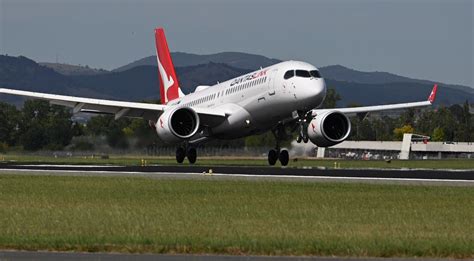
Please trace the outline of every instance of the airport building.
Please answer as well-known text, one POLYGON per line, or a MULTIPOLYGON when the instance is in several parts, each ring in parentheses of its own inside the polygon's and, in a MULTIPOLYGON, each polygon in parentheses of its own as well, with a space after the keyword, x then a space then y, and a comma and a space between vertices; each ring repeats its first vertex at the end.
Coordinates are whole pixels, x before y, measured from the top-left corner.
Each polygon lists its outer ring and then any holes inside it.
POLYGON ((306 148, 306 153, 312 154, 319 158, 342 158, 365 159, 400 159, 404 160, 413 159, 432 159, 455 158, 474 158, 474 143, 470 142, 434 142, 428 141, 427 137, 414 134, 405 134, 403 141, 345 141, 332 147, 326 148, 320 147, 313 150, 306 148))

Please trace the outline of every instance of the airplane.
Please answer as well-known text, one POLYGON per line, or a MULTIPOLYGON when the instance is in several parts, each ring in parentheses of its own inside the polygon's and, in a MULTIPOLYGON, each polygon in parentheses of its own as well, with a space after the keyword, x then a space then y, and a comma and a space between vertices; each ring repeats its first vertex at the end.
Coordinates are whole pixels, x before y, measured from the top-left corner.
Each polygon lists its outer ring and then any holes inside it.
POLYGON ((316 67, 308 63, 300 61, 284 61, 211 86, 197 86, 194 92, 185 95, 181 90, 171 57, 163 28, 155 28, 156 53, 160 86, 160 94, 161 104, 155 104, 109 100, 60 95, 0 88, 0 93, 46 100, 53 104, 71 107, 73 113, 83 112, 88 113, 111 114, 117 119, 123 117, 144 118, 164 142, 177 145, 176 161, 181 164, 186 157, 191 164, 196 162, 198 145, 211 139, 234 139, 272 131, 276 140, 275 148, 268 151, 268 164, 274 166, 278 160, 285 167, 289 161, 289 152, 281 148, 280 142, 290 137, 286 130, 298 131, 297 142, 311 142, 319 147, 330 147, 346 140, 351 132, 351 123, 348 116, 370 112, 429 106, 436 100, 437 84, 435 84, 427 100, 416 102, 348 108, 319 109, 325 98, 327 89, 324 79, 316 67))

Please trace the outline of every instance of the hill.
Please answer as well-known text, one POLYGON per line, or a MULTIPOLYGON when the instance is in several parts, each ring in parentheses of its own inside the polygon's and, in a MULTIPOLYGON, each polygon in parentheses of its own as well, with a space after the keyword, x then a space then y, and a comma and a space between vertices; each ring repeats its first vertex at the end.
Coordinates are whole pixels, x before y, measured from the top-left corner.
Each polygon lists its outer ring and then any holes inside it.
MULTIPOLYGON (((85 86, 98 92, 124 100, 146 100, 159 99, 158 75, 156 66, 143 65, 121 72, 115 72, 107 74, 88 76, 73 76, 72 79, 81 86, 85 86)), ((199 85, 212 85, 219 81, 224 81, 242 74, 248 72, 248 70, 234 68, 224 64, 208 63, 208 64, 176 68, 182 90, 186 94, 194 91, 194 88, 199 85)))
MULTIPOLYGON (((212 63, 222 63, 237 68, 250 70, 254 70, 260 67, 265 67, 280 62, 280 60, 268 58, 264 56, 237 52, 224 52, 215 54, 203 55, 192 54, 181 52, 173 52, 171 54, 175 67, 184 67, 212 63)), ((152 55, 138 60, 113 70, 115 72, 125 71, 134 67, 146 65, 157 66, 156 56, 152 55)))
POLYGON ((103 69, 97 69, 88 67, 90 66, 73 65, 67 64, 57 63, 41 62, 43 63, 38 63, 38 64, 48 68, 52 69, 57 72, 64 75, 94 75, 108 73, 108 71, 103 69))
MULTIPOLYGON (((159 98, 157 67, 148 65, 137 66, 125 71, 90 75, 64 75, 25 57, 0 56, 0 87, 79 96, 135 101, 155 99, 159 98)), ((326 79, 327 87, 333 87, 341 94, 342 98, 338 105, 343 106, 352 103, 357 103, 363 105, 370 105, 425 100, 432 86, 432 82, 428 81, 412 79, 387 73, 377 72, 362 72, 339 66, 321 67, 322 74, 326 79)), ((210 62, 208 63, 189 66, 177 67, 177 73, 184 93, 191 93, 197 85, 212 85, 246 73, 252 70, 234 67, 227 64, 210 62)), ((474 94, 471 88, 466 87, 458 88, 454 85, 440 84, 437 104, 449 105, 463 102, 467 99, 470 103, 474 103, 474 94)), ((20 103, 18 98, 1 95, 0 99, 20 103)))
MULTIPOLYGON (((339 81, 330 79, 326 79, 326 83, 328 87, 335 88, 342 98, 342 100, 338 103, 338 107, 344 107, 351 104, 370 105, 410 102, 426 100, 433 86, 431 83, 401 82, 378 84, 368 84, 339 81)), ((440 105, 440 104, 447 105, 458 104, 462 103, 467 99, 470 103, 474 103, 474 95, 448 86, 449 85, 439 84, 436 102, 435 104, 440 105)))
MULTIPOLYGON (((79 85, 72 79, 69 76, 63 75, 50 68, 40 65, 32 60, 22 56, 16 57, 0 55, 0 87, 24 90, 59 94, 92 97, 112 98, 111 97, 79 85)), ((2 95, 0 100, 12 102, 18 105, 22 103, 23 99, 19 97, 2 95)))
MULTIPOLYGON (((436 83, 432 81, 424 80, 414 79, 386 72, 381 72, 377 71, 373 72, 365 72, 352 69, 345 67, 341 65, 332 65, 328 66, 319 68, 320 71, 324 78, 337 80, 338 81, 359 83, 366 84, 378 84, 401 83, 410 83, 427 84, 432 85, 436 83)), ((454 89, 458 89, 470 93, 474 94, 474 88, 472 88, 465 86, 447 84, 443 84, 443 85, 454 89)))
MULTIPOLYGON (((175 52, 171 54, 176 67, 184 67, 203 64, 214 63, 222 63, 235 68, 239 68, 247 70, 253 70, 280 62, 280 60, 268 58, 264 56, 237 52, 227 52, 205 55, 199 55, 180 52, 175 52)), ((369 72, 360 71, 345 67, 341 65, 332 65, 319 68, 324 78, 338 81, 368 84, 406 83, 411 83, 428 84, 433 85, 435 82, 427 80, 415 79, 381 71, 369 72)), ((139 66, 148 65, 157 66, 156 56, 149 56, 113 70, 115 72, 124 71, 139 66)), ((442 84, 451 88, 461 90, 467 93, 474 94, 474 88, 459 85, 447 84, 442 84)))

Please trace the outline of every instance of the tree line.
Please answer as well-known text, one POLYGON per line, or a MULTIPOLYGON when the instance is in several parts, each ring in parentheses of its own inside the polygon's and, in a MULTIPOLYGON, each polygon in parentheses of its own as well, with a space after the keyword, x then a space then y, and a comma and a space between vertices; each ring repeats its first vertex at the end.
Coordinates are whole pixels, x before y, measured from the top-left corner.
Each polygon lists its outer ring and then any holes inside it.
MULTIPOLYGON (((98 137, 103 138, 106 144, 112 148, 124 150, 132 148, 147 149, 170 146, 161 141, 145 120, 125 118, 115 120, 113 116, 105 115, 91 117, 86 123, 73 122, 71 110, 62 106, 52 105, 45 101, 37 100, 27 100, 21 109, 6 103, 0 102, 0 151, 5 151, 11 148, 28 151, 69 149, 74 150, 94 150, 96 145, 93 138, 98 137), (74 137, 80 137, 76 141, 72 142, 74 137)), ((404 133, 415 133, 430 136, 432 141, 461 141, 470 142, 474 140, 473 116, 469 112, 469 104, 466 100, 464 104, 445 107, 417 109, 409 109, 398 115, 381 115, 377 114, 361 115, 351 118, 352 130, 349 140, 401 140, 404 133)), ((245 147, 273 147, 276 143, 270 131, 264 134, 233 140, 213 140, 205 144, 209 147, 232 148, 245 147)), ((340 97, 333 88, 329 88, 323 107, 328 108, 334 108, 340 97)), ((289 145, 290 139, 285 145, 289 145)))

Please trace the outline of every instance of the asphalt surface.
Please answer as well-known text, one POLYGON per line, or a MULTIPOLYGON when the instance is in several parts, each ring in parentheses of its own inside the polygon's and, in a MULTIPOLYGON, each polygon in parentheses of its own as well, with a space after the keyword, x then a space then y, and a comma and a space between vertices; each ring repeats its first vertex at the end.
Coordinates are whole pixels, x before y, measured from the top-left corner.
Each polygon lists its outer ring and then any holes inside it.
POLYGON ((180 166, 172 165, 130 166, 103 166, 81 165, 43 165, 0 163, 0 173, 22 174, 27 173, 59 175, 137 176, 160 177, 191 178, 195 178, 204 174, 211 175, 217 178, 243 178, 259 179, 266 178, 275 179, 320 180, 358 181, 371 182, 395 182, 424 183, 447 183, 469 185, 474 185, 474 170, 435 170, 413 169, 334 169, 312 168, 261 167, 257 166, 248 167, 242 166, 200 166, 184 165, 180 166))
POLYGON ((271 260, 284 261, 295 261, 300 260, 305 261, 309 260, 322 261, 333 261, 337 260, 360 261, 364 260, 373 261, 423 261, 446 260, 453 260, 451 259, 434 259, 412 258, 347 258, 325 257, 287 257, 265 256, 234 256, 212 255, 168 255, 146 254, 125 254, 103 253, 82 253, 60 252, 40 252, 18 251, 0 251, 0 260, 51 260, 55 261, 70 260, 115 260, 119 261, 138 260, 150 260, 173 261, 206 261, 204 260, 216 261, 220 260, 227 261, 244 261, 248 260, 257 261, 267 261, 271 260))

